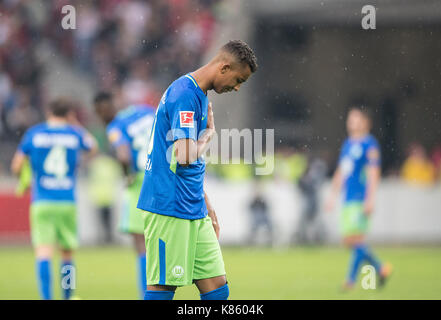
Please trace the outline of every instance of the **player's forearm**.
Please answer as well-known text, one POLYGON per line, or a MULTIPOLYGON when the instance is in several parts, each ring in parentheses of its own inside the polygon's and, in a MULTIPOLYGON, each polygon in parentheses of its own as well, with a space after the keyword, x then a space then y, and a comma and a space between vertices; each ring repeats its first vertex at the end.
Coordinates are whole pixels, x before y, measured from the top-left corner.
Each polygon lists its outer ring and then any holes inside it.
POLYGON ((205 153, 209 146, 209 144, 215 132, 215 129, 206 129, 204 132, 196 142, 191 139, 184 139, 176 141, 176 148, 175 153, 176 161, 182 166, 187 166, 197 160, 201 156, 205 153))
POLYGON ((213 129, 206 129, 199 139, 197 143, 197 157, 196 159, 203 155, 207 150, 210 144, 210 142, 215 133, 215 130, 213 129))
POLYGON ((338 168, 333 177, 331 184, 331 193, 333 196, 337 196, 339 194, 342 187, 343 178, 341 173, 341 169, 339 168, 338 168))
POLYGON ((207 208, 209 212, 211 211, 212 207, 208 197, 205 191, 204 192, 204 197, 207 208))
POLYGON ((123 145, 116 147, 116 157, 122 168, 125 175, 128 176, 130 173, 130 168, 131 170, 130 163, 130 153, 128 147, 124 145, 123 145))
POLYGON ((370 200, 374 200, 377 191, 380 180, 380 172, 379 168, 375 167, 369 167, 367 171, 367 184, 366 195, 366 199, 370 200))
POLYGON ((11 171, 14 175, 19 176, 21 171, 24 164, 25 158, 24 154, 17 152, 14 156, 12 161, 11 164, 11 171))

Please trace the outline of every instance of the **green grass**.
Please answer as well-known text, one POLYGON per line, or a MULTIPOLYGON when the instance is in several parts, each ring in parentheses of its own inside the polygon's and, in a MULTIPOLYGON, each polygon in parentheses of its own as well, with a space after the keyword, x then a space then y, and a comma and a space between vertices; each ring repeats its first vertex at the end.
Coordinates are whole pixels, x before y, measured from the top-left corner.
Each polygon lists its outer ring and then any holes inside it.
MULTIPOLYGON (((349 293, 339 293, 339 288, 346 273, 350 253, 342 248, 326 248, 267 249, 247 248, 224 248, 223 253, 230 289, 230 299, 441 299, 441 248, 379 248, 374 250, 379 257, 392 263, 394 267, 394 273, 384 289, 368 290, 361 289, 360 280, 356 289, 349 293)), ((76 295, 83 299, 137 299, 135 265, 135 255, 130 248, 120 247, 104 247, 102 248, 82 248, 77 252, 75 261, 77 268, 77 286, 76 295)), ((38 299, 34 266, 35 262, 31 248, 25 247, 2 247, 0 251, 0 299, 38 299)), ((178 289, 175 299, 200 299, 195 285, 178 289)), ((56 257, 53 265, 54 271, 58 270, 59 261, 56 257)), ((55 297, 60 298, 60 290, 55 288, 55 297)))

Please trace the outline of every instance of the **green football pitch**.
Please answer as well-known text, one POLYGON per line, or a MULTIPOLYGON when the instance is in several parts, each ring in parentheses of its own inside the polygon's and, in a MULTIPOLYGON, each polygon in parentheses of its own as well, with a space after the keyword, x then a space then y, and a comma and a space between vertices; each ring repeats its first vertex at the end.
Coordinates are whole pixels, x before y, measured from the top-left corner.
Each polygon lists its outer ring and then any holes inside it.
MULTIPOLYGON (((361 275, 355 289, 351 292, 341 293, 339 289, 347 270, 349 252, 342 248, 327 247, 279 249, 237 248, 224 247, 223 252, 230 289, 230 299, 441 299, 441 248, 431 247, 408 247, 376 248, 375 251, 381 259, 391 262, 395 270, 384 289, 374 289, 366 290, 361 287, 361 275)), ((94 247, 80 249, 76 255, 75 261, 77 269, 77 289, 75 295, 82 299, 137 299, 137 294, 135 264, 136 258, 130 247, 94 247)), ((0 299, 38 299, 35 275, 33 251, 28 247, 1 247, 0 252, 0 299)), ((177 289, 175 299, 200 299, 195 285, 177 289)), ((61 275, 58 271, 59 260, 56 256, 53 265, 55 283, 61 283, 56 277, 61 275)), ((60 298, 60 291, 57 286, 54 290, 55 298, 60 298)))

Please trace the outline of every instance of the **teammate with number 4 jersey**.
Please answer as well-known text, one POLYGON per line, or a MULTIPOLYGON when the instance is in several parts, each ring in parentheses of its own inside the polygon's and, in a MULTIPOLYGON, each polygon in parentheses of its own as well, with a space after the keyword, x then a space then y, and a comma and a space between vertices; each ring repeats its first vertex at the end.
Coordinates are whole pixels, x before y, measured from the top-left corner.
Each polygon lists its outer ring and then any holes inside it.
POLYGON ((143 297, 146 286, 146 273, 145 268, 146 264, 144 240, 144 225, 143 216, 140 211, 136 206, 142 184, 147 155, 147 149, 155 113, 155 109, 148 105, 131 105, 124 109, 118 112, 114 106, 112 96, 108 93, 103 92, 96 95, 94 102, 96 111, 100 118, 107 126, 106 130, 108 139, 114 150, 117 158, 122 166, 127 178, 127 187, 124 192, 123 198, 123 208, 119 226, 120 231, 132 234, 138 256, 138 277, 140 296, 143 297))
MULTIPOLYGON (((50 114, 46 122, 30 128, 25 134, 12 161, 11 170, 18 176, 29 158, 32 171, 32 200, 30 215, 32 242, 35 249, 37 260, 37 277, 41 299, 52 299, 51 259, 55 245, 60 247, 62 257, 61 276, 71 275, 70 281, 75 278, 73 274, 72 252, 78 246, 75 197, 76 174, 82 150, 94 154, 96 150, 96 144, 94 139, 87 131, 80 127, 74 117, 70 103, 62 99, 58 99, 50 104, 50 114)), ((62 289, 64 299, 69 299, 75 284, 68 282, 62 289)))

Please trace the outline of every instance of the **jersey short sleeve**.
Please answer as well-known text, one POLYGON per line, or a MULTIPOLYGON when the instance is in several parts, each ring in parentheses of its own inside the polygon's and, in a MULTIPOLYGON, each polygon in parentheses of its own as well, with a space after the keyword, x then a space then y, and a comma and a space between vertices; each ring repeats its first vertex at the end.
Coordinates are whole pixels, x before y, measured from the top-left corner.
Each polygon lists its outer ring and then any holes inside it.
POLYGON ((115 148, 122 145, 129 144, 129 140, 118 126, 114 125, 109 125, 107 129, 107 136, 108 140, 113 147, 115 148))
POLYGON ((77 132, 79 138, 80 148, 81 150, 90 151, 95 145, 95 141, 93 137, 88 131, 83 128, 79 127, 74 127, 76 132, 77 132))
POLYGON ((29 130, 27 130, 22 139, 18 147, 18 150, 23 153, 27 155, 29 155, 31 151, 32 145, 32 132, 29 130))
POLYGON ((197 121, 196 116, 197 106, 196 99, 193 92, 189 91, 183 91, 175 102, 169 112, 171 129, 173 138, 173 142, 179 139, 190 139, 197 140, 197 121))
POLYGON ((346 155, 346 151, 348 143, 348 140, 345 140, 340 150, 339 159, 338 158, 338 162, 340 165, 342 161, 346 155))
POLYGON ((371 138, 368 143, 366 156, 367 160, 367 164, 371 166, 379 166, 381 163, 381 154, 379 145, 375 138, 371 138))

